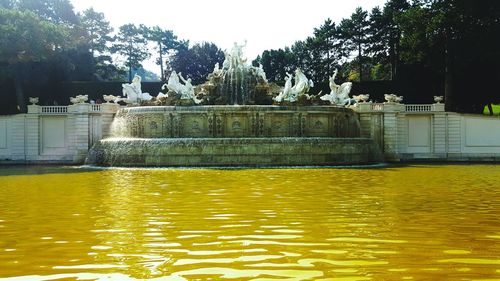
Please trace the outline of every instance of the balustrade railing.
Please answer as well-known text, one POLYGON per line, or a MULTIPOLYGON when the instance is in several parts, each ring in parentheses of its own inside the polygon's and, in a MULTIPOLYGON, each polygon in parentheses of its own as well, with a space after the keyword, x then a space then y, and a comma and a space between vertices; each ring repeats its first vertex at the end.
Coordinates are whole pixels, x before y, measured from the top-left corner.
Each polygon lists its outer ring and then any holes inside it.
POLYGON ((41 106, 41 110, 40 113, 45 114, 55 114, 68 113, 68 107, 66 106, 41 106))
POLYGON ((101 105, 99 104, 91 104, 90 111, 93 112, 100 112, 101 110, 101 105))
POLYGON ((413 104, 409 105, 405 105, 405 111, 408 112, 428 112, 432 111, 432 105, 428 104, 413 104))

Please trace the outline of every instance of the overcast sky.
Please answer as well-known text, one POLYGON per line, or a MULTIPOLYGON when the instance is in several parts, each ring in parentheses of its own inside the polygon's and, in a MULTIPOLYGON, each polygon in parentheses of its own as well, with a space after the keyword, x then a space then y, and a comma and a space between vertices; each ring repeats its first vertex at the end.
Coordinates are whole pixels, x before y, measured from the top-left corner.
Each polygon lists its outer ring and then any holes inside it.
MULTIPOLYGON (((303 40, 312 34, 314 28, 319 26, 328 18, 338 23, 343 18, 347 18, 354 12, 355 8, 360 6, 369 11, 376 6, 383 6, 386 0, 306 0, 302 1, 294 0, 198 0, 140 0, 136 1, 124 0, 71 0, 77 12, 93 7, 96 11, 104 13, 107 19, 116 30, 120 25, 131 23, 152 26, 158 25, 162 28, 171 30, 181 39, 188 39, 192 43, 204 41, 212 42, 224 49, 230 49, 234 41, 241 43, 246 39, 248 44, 244 50, 247 59, 252 60, 266 49, 276 49, 291 45, 298 40, 303 40)), ((156 71, 153 63, 145 63, 147 69, 156 71)))

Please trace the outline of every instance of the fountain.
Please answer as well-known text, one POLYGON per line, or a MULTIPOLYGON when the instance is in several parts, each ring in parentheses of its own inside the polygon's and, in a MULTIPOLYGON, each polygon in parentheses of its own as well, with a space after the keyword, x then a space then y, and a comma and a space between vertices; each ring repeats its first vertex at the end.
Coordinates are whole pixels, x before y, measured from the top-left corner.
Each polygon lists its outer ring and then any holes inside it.
MULTIPOLYGON (((363 164, 381 161, 381 153, 372 139, 360 137, 360 128, 357 114, 350 109, 338 105, 322 106, 298 106, 288 102, 288 106, 272 105, 271 87, 268 83, 262 66, 256 67, 248 65, 242 55, 243 45, 235 44, 230 53, 226 52, 226 58, 221 68, 217 63, 205 84, 198 86, 197 97, 189 80, 174 72, 168 84, 163 87, 169 91, 161 97, 167 99, 167 106, 141 106, 122 108, 117 112, 112 125, 112 137, 99 141, 89 152, 86 163, 111 166, 221 166, 332 165, 363 164), (191 106, 181 106, 177 104, 191 104, 191 106), (179 78, 186 84, 180 83, 179 78)), ((299 76, 296 71, 295 85, 284 96, 281 92, 281 99, 287 96, 296 101, 298 96, 305 94, 309 82, 299 70, 299 76)))

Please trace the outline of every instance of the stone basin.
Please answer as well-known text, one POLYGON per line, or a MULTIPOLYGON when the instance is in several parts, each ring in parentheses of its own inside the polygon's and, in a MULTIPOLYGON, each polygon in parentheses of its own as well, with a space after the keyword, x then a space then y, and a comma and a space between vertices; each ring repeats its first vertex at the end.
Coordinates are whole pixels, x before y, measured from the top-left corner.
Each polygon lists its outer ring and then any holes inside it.
POLYGON ((360 129, 357 114, 350 109, 331 106, 179 106, 160 106, 156 107, 136 107, 120 109, 113 122, 112 129, 113 137, 99 141, 89 152, 87 163, 108 166, 297 166, 348 165, 373 163, 382 161, 380 150, 372 139, 360 137, 360 129))

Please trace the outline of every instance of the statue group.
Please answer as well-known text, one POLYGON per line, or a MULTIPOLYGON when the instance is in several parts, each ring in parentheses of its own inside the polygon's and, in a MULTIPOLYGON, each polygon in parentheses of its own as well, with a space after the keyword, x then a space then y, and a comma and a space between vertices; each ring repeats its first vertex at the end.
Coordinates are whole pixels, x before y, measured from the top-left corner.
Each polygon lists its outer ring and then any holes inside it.
MULTIPOLYGON (((205 84, 194 86, 190 78, 184 78, 180 72, 173 71, 169 77, 167 83, 163 85, 162 90, 156 98, 157 104, 175 105, 180 104, 184 105, 197 104, 249 104, 255 104, 258 94, 266 96, 264 104, 279 103, 293 103, 306 101, 306 105, 321 100, 337 106, 347 106, 357 102, 364 102, 369 98, 363 96, 349 97, 352 86, 352 82, 346 82, 339 85, 334 82, 338 73, 337 68, 329 79, 330 94, 322 95, 308 95, 309 90, 314 86, 313 80, 308 79, 301 69, 297 68, 293 74, 287 73, 284 86, 280 90, 276 84, 268 83, 262 63, 258 67, 247 64, 247 60, 243 55, 243 48, 247 45, 246 41, 242 44, 235 43, 230 51, 224 51, 225 57, 221 67, 217 62, 212 72, 208 76, 208 80, 205 84), (271 98, 273 92, 275 97, 271 98)), ((125 102, 135 104, 153 99, 148 93, 141 93, 141 78, 136 75, 131 84, 123 84, 123 93, 126 97, 125 102)), ((260 98, 260 103, 264 99, 260 98)))
POLYGON ((173 71, 170 76, 166 85, 168 91, 167 96, 169 92, 170 93, 175 94, 178 99, 183 100, 192 100, 196 105, 202 102, 198 99, 195 95, 194 87, 191 82, 191 78, 185 79, 180 72, 177 75, 176 71, 173 71), (184 83, 182 85, 181 81, 184 83))
POLYGON ((320 97, 321 100, 328 101, 332 104, 343 106, 350 105, 355 101, 348 96, 350 92, 352 87, 352 82, 346 82, 339 85, 335 83, 335 79, 338 72, 336 68, 333 74, 329 79, 330 94, 327 94, 320 97))
POLYGON ((292 87, 292 75, 287 72, 287 78, 285 78, 285 85, 283 89, 278 96, 273 99, 277 102, 295 102, 302 96, 306 95, 310 88, 314 86, 313 81, 308 79, 299 67, 295 71, 294 84, 292 87))
POLYGON ((144 101, 149 101, 153 99, 153 97, 148 93, 143 93, 141 87, 141 77, 137 75, 135 75, 132 81, 132 83, 128 84, 122 84, 122 91, 123 95, 127 98, 123 99, 121 99, 127 103, 134 104, 142 103, 140 102, 144 101))

